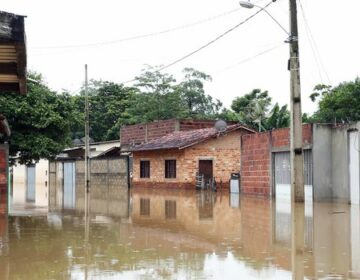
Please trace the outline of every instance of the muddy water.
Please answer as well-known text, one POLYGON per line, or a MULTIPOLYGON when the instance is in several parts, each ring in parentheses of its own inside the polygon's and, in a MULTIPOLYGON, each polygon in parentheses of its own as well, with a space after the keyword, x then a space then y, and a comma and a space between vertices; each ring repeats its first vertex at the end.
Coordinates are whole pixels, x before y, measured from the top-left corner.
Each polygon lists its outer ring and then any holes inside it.
MULTIPOLYGON (((202 279, 291 279, 293 272, 291 262, 292 254, 289 204, 285 202, 277 203, 263 198, 231 196, 227 193, 199 193, 191 191, 133 190, 128 195, 125 191, 117 202, 96 200, 92 204, 92 210, 88 219, 84 219, 84 213, 78 208, 70 210, 58 209, 47 212, 29 208, 24 211, 17 209, 10 217, 0 216, 0 279, 202 279)), ((330 204, 323 203, 307 206, 304 231, 305 249, 301 264, 304 278, 311 279, 337 279, 360 278, 360 219, 358 207, 344 204, 330 204)))

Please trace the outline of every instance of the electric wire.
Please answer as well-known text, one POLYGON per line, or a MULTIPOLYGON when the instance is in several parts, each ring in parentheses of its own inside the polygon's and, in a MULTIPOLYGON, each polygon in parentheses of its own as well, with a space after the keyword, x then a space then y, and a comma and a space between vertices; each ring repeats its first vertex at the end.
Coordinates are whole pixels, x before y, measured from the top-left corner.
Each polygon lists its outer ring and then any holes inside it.
MULTIPOLYGON (((208 47, 224 37, 241 26, 260 13, 274 2, 271 1, 265 6, 261 9, 251 15, 244 20, 234 26, 226 31, 207 43, 198 48, 183 56, 177 59, 166 65, 162 66, 158 69, 156 70, 161 71, 162 71, 190 57, 208 47)), ((122 84, 126 84, 134 81, 137 79, 132 79, 122 83, 122 84)))
POLYGON ((252 56, 246 58, 234 64, 228 66, 224 68, 223 68, 216 73, 219 73, 224 72, 230 69, 245 63, 252 60, 256 58, 272 51, 276 49, 277 49, 283 45, 284 45, 284 42, 283 42, 280 44, 276 45, 272 47, 262 51, 252 56))
POLYGON ((326 77, 329 84, 331 84, 331 81, 324 65, 319 51, 315 40, 312 34, 307 18, 305 14, 305 11, 301 1, 299 0, 298 0, 300 7, 302 15, 307 36, 316 62, 318 69, 321 81, 322 81, 322 79, 321 68, 324 73, 326 77))
POLYGON ((126 37, 115 40, 113 40, 98 42, 82 44, 67 45, 57 46, 45 46, 33 47, 33 49, 65 49, 74 48, 95 47, 105 45, 115 44, 130 41, 151 37, 160 35, 172 32, 189 28, 211 21, 215 20, 219 18, 227 16, 236 12, 242 8, 236 8, 208 18, 200 20, 196 22, 183 25, 170 28, 160 31, 143 34, 126 37))

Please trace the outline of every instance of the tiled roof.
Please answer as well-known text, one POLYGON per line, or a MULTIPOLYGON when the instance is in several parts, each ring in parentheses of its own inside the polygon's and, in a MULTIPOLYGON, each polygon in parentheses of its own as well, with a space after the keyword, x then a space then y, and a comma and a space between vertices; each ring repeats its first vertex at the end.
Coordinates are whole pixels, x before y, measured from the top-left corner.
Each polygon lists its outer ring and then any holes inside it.
MULTIPOLYGON (((137 145, 129 149, 131 151, 148 151, 152 150, 173 149, 183 149, 197 144, 205 141, 209 139, 217 137, 220 133, 213 127, 211 128, 199 129, 187 131, 176 131, 172 133, 159 138, 155 139, 143 144, 137 145)), ((225 134, 236 130, 241 129, 251 132, 255 132, 247 127, 238 124, 227 126, 225 131, 220 134, 225 134)))

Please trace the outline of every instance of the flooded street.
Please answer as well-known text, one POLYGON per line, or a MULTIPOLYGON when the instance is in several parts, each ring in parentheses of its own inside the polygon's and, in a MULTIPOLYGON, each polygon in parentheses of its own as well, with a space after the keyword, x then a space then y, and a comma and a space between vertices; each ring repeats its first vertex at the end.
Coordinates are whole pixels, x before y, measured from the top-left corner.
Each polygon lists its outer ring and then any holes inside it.
MULTIPOLYGON (((8 217, 2 216, 0 220, 0 279, 202 279, 291 279, 291 239, 290 214, 284 201, 282 206, 265 198, 231 196, 226 192, 220 193, 184 191, 134 189, 130 193, 124 192, 116 204, 106 201, 92 201, 92 212, 86 221, 81 210, 52 210, 48 212, 38 208, 17 209, 8 217)), ((342 204, 320 204, 314 204, 310 215, 306 215, 305 238, 305 250, 303 266, 304 277, 310 279, 343 279, 360 277, 359 207, 342 204)))

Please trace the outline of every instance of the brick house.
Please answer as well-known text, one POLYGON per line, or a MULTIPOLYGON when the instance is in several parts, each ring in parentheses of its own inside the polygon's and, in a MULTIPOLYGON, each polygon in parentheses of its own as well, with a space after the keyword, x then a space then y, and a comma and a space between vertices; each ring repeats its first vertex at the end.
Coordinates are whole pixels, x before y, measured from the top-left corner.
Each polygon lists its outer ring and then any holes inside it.
POLYGON ((241 167, 241 136, 245 134, 254 133, 254 131, 239 124, 228 125, 225 131, 220 133, 214 127, 184 131, 176 131, 166 135, 135 146, 129 149, 133 154, 133 186, 154 186, 195 188, 196 173, 204 174, 205 182, 214 177, 218 185, 220 185, 227 188, 231 173, 240 171, 241 167))

